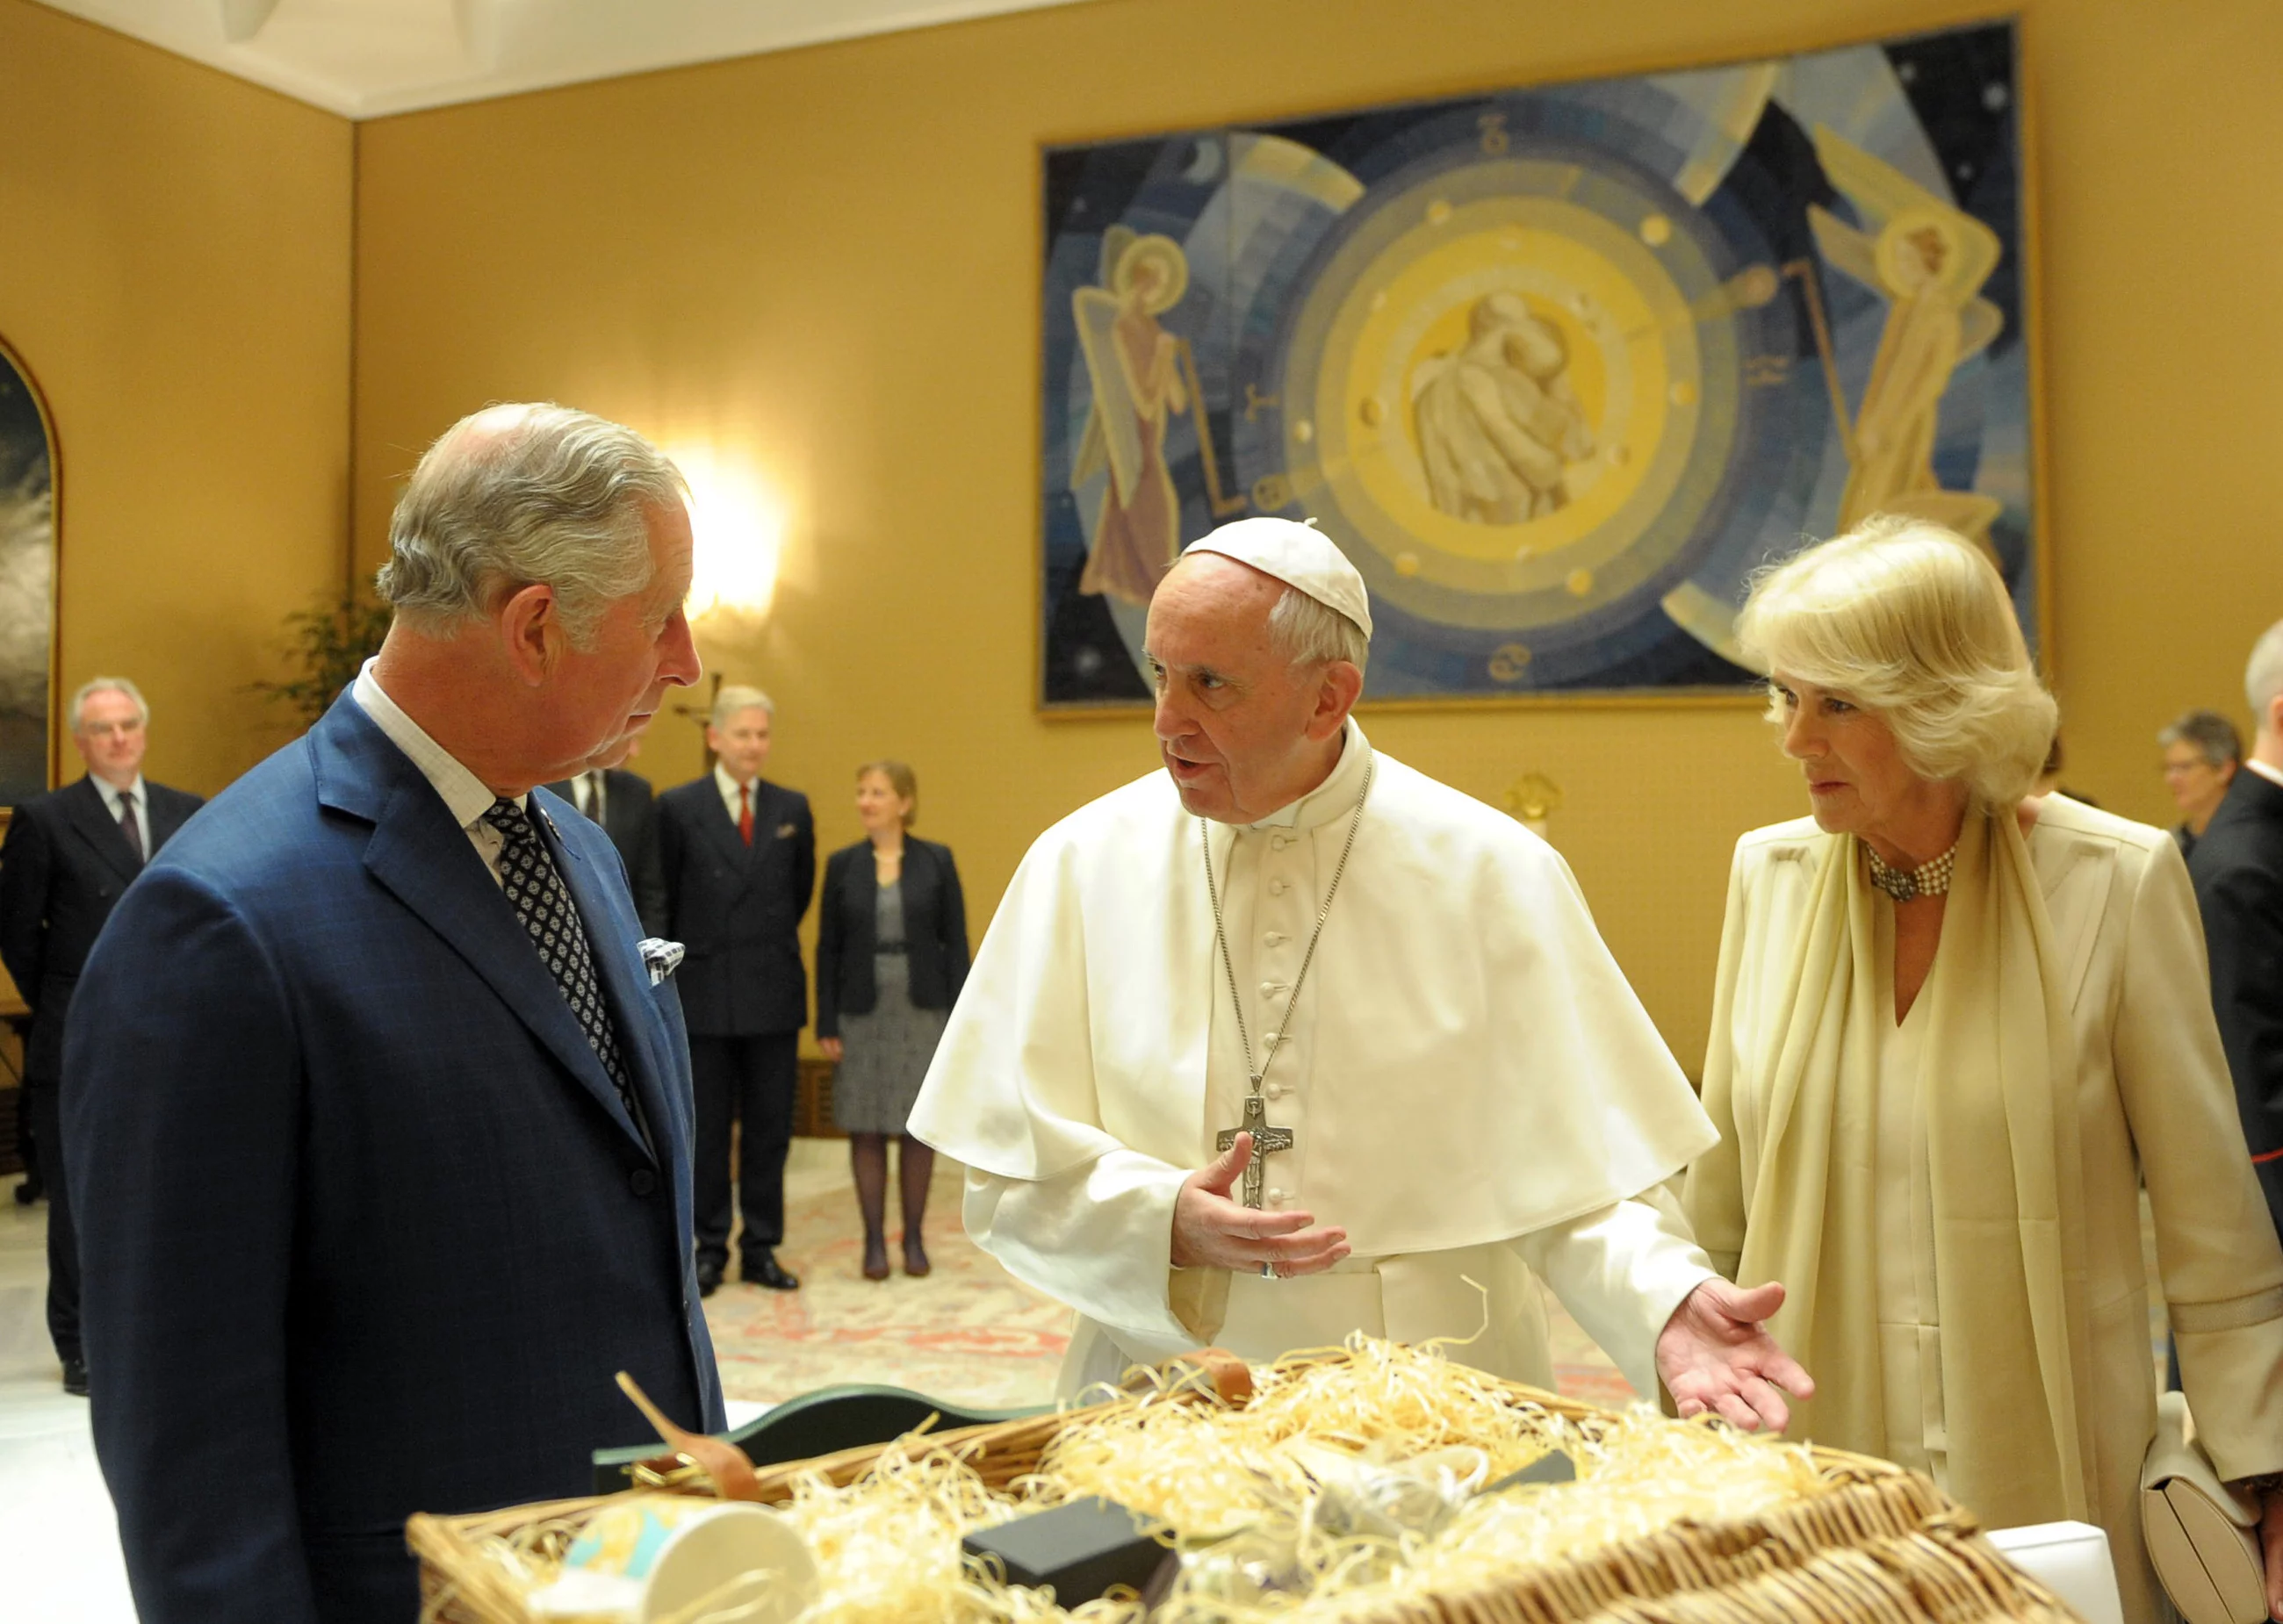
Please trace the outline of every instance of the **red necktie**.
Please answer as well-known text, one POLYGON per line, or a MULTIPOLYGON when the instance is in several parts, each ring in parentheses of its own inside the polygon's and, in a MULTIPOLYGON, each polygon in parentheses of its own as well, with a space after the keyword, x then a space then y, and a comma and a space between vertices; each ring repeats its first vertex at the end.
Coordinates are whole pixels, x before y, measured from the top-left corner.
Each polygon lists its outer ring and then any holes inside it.
POLYGON ((753 836, 753 824, 749 786, 741 782, 739 786, 739 812, 738 827, 741 838, 748 847, 752 846, 753 836))

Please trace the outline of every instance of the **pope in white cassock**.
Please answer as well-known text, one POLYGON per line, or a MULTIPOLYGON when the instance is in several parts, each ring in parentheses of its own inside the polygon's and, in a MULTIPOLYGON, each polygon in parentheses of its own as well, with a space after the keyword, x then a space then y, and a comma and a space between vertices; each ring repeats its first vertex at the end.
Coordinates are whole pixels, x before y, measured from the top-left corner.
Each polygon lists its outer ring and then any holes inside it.
POLYGON ((999 907, 908 1122, 913 1134, 967 1164, 966 1228, 1017 1277, 1075 1307, 1081 1318, 1062 1374, 1065 1392, 1210 1343, 1258 1363, 1360 1332, 1405 1341, 1476 1338, 1453 1354, 1499 1375, 1551 1387, 1539 1278, 1646 1394, 1661 1377, 1685 1415, 1712 1407, 1740 1425, 1780 1426, 1812 1383, 1758 1326, 1781 1302, 1780 1285, 1741 1290, 1717 1278, 1662 1185, 1718 1138, 1598 935, 1566 864, 1519 823, 1376 752, 1349 713, 1361 689, 1371 618, 1362 579, 1332 543, 1305 524, 1258 517, 1227 525, 1189 548, 1154 594, 1146 629, 1163 767, 1065 818, 1032 846, 999 907))

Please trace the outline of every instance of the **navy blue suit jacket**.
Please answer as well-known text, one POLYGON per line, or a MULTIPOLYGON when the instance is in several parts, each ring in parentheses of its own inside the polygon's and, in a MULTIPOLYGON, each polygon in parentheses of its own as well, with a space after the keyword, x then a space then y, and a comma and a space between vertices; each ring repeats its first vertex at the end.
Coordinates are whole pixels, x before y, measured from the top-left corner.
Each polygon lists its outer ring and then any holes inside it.
MULTIPOLYGON (((53 1084, 60 1075, 65 1024, 74 988, 91 949, 117 901, 144 866, 109 812, 92 778, 86 777, 16 807, 0 850, 0 955, 34 1016, 23 1068, 27 1084, 53 1084)), ((150 837, 153 850, 164 845, 204 804, 200 797, 144 780, 150 837)))
POLYGON ((346 695, 313 731, 233 785, 166 848, 122 898, 79 984, 66 1033, 66 1139, 86 1277, 83 1311, 97 1452, 116 1505, 131 1585, 144 1624, 407 1624, 418 1605, 402 1524, 414 1511, 455 1512, 588 1492, 589 1451, 643 1430, 612 1379, 627 1369, 675 1418, 713 1430, 724 1424, 712 1345, 697 1304, 691 1241, 691 1080, 674 983, 652 984, 636 951, 642 930, 607 834, 542 790, 532 801, 580 913, 657 1154, 647 1146, 499 887, 427 780, 346 695))
POLYGON ((813 818, 805 795, 758 780, 752 844, 744 844, 712 772, 658 797, 658 843, 668 907, 669 934, 684 944, 688 953, 678 977, 690 1031, 706 1037, 798 1033, 807 1019, 807 987, 798 933, 814 891, 816 873, 813 818))
POLYGON ((2230 1065, 2247 1141, 2279 1234, 2283 1234, 2283 788, 2243 766, 2188 860, 2205 930, 2217 1024, 2230 1065))

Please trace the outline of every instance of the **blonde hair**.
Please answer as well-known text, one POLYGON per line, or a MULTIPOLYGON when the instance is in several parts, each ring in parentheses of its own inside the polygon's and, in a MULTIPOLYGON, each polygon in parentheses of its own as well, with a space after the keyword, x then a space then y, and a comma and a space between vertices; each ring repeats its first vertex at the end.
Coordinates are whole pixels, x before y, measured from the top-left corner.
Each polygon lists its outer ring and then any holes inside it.
POLYGON ((862 764, 857 770, 855 776, 859 786, 867 775, 877 773, 886 779, 898 797, 908 804, 901 818, 902 826, 908 829, 916 821, 917 800, 916 775, 908 765, 898 759, 884 758, 862 764))
POLYGON ((1926 521, 1882 515, 1757 575, 1737 624, 1738 641, 1756 668, 1836 692, 1881 719, 1891 730, 1905 763, 1924 780, 1962 782, 1985 805, 2008 804, 2031 791, 2057 732, 2058 707, 2034 669, 2004 583, 1985 555, 1952 531, 1926 521))

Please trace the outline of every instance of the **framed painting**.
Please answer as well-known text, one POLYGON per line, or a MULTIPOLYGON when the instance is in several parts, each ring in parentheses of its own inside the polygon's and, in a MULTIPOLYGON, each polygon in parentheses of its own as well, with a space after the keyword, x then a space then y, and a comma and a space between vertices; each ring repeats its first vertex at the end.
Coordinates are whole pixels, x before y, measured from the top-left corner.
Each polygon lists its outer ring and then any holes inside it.
POLYGON ((0 339, 0 809, 10 808, 48 789, 51 770, 58 520, 58 457, 52 419, 30 371, 4 339, 0 339))
POLYGON ((1734 639, 1734 617, 1753 570, 1878 512, 1938 519, 1990 551, 2037 642, 2045 582, 2036 524, 2016 30, 2001 21, 1758 61, 1527 88, 1328 115, 1048 149, 1044 155, 1041 703, 1048 711, 1112 708, 1148 699, 1140 642, 1148 596, 1182 545, 1229 518, 1265 513, 1314 521, 1363 572, 1377 623, 1366 699, 1388 703, 1745 695, 1752 683, 1734 639))

